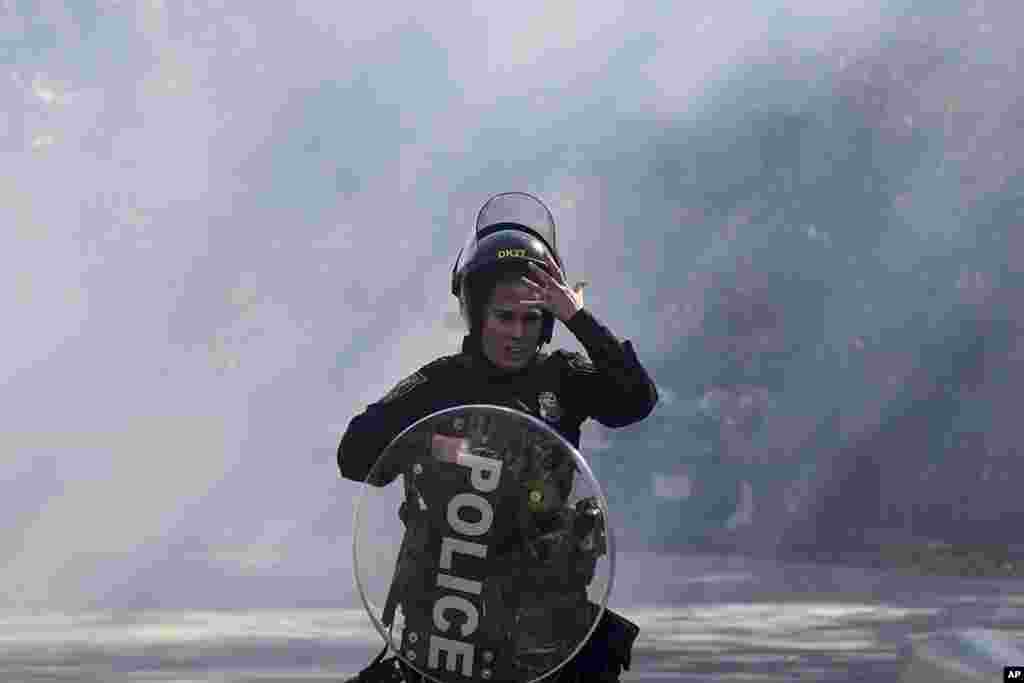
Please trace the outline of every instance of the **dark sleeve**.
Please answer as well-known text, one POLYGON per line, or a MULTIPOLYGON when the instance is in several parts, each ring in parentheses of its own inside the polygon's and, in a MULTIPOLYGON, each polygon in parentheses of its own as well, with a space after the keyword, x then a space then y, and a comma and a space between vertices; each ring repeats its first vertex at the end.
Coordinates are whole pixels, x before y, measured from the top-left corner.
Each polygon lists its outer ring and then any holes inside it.
POLYGON ((652 412, 658 400, 658 393, 654 383, 638 359, 630 341, 621 342, 586 309, 580 309, 566 324, 588 352, 589 363, 578 354, 571 354, 569 360, 576 397, 588 415, 608 427, 623 427, 642 420, 652 412))
MULTIPOLYGON (((395 437, 417 420, 429 413, 430 395, 433 385, 428 382, 426 369, 422 369, 399 382, 383 399, 368 406, 366 410, 352 419, 340 441, 337 453, 339 471, 343 477, 360 483, 364 482, 382 453, 395 437)), ((387 471, 381 470, 375 480, 369 483, 380 486, 390 483, 400 472, 393 467, 387 471)))

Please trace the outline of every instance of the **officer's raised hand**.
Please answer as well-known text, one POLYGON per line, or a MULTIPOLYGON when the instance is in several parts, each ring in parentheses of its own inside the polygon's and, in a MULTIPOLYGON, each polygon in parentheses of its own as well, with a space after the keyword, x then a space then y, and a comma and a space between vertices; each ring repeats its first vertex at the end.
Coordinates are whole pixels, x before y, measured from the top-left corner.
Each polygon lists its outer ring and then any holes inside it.
POLYGON ((581 282, 571 289, 562 281, 553 277, 533 262, 529 262, 528 266, 534 279, 525 276, 520 279, 534 292, 536 299, 521 301, 523 305, 538 306, 550 312, 557 318, 564 323, 573 317, 583 306, 582 292, 587 283, 581 282))

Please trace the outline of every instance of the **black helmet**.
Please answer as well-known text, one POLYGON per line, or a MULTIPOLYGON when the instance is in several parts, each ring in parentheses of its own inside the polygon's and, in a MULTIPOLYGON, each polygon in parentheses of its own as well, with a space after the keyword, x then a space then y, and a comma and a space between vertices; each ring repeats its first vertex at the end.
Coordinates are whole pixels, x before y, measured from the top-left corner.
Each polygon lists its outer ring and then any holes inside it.
MULTIPOLYGON (((452 279, 452 293, 460 300, 460 310, 470 332, 474 332, 478 321, 473 318, 482 303, 475 300, 471 284, 475 275, 508 264, 534 263, 564 284, 564 267, 557 252, 555 224, 551 213, 539 199, 527 193, 513 192, 499 194, 488 200, 482 207, 453 268, 452 279)), ((551 313, 545 312, 540 345, 550 342, 555 319, 551 313)))

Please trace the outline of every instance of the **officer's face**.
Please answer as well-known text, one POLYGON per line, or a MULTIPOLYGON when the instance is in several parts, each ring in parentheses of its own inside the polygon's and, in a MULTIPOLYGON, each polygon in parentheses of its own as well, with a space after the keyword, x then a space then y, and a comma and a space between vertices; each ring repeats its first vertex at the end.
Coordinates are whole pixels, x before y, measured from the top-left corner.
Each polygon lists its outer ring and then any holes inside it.
POLYGON ((537 351, 543 320, 541 309, 519 303, 535 298, 535 294, 525 285, 513 282, 498 282, 486 311, 481 334, 483 352, 490 361, 500 368, 514 370, 524 367, 537 351))

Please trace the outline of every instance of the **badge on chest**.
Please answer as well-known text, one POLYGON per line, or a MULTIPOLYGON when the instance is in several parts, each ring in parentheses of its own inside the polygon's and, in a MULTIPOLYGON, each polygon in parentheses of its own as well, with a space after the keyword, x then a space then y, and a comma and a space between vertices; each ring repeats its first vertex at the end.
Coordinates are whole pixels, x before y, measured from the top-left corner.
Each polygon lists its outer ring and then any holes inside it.
POLYGON ((563 411, 558 401, 557 396, 552 392, 547 391, 539 393, 537 401, 540 417, 548 423, 556 423, 563 417, 563 411))

